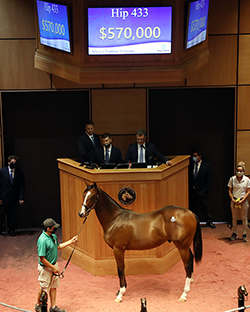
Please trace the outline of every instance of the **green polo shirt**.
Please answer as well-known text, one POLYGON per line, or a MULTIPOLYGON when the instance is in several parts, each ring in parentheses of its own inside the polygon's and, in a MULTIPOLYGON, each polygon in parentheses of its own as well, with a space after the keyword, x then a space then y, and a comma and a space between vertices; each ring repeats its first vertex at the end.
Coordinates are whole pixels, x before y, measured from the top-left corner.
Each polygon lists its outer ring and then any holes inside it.
POLYGON ((52 264, 54 264, 57 262, 58 254, 58 248, 57 248, 59 244, 57 238, 58 237, 54 234, 53 234, 50 236, 43 231, 43 232, 38 239, 37 244, 38 255, 38 260, 41 265, 44 265, 40 262, 39 257, 40 257, 44 256, 46 260, 52 264))

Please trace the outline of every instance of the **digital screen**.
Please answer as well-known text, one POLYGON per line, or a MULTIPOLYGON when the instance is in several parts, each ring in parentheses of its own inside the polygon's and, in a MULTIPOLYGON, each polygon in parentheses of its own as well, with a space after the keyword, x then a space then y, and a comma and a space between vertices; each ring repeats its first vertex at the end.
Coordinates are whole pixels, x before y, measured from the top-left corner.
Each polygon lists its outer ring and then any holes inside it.
POLYGON ((208 11, 209 5, 209 0, 200 0, 193 2, 189 3, 188 23, 187 36, 187 40, 186 47, 187 49, 191 47, 200 43, 201 42, 206 40, 207 28, 208 11))
POLYGON ((172 23, 172 7, 133 7, 111 8, 88 8, 88 55, 110 55, 133 54, 171 54, 172 23))
POLYGON ((68 10, 67 6, 37 0, 37 8, 39 31, 40 39, 40 43, 47 46, 68 52, 71 52, 70 39, 69 25, 68 20, 68 10))

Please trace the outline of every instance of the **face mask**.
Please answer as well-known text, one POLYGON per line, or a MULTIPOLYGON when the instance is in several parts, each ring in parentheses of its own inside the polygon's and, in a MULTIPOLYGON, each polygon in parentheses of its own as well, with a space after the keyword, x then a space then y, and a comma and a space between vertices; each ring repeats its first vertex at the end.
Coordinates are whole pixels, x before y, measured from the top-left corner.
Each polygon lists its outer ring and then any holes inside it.
POLYGON ((243 172, 237 172, 237 176, 239 177, 243 176, 243 172))
POLYGON ((53 234, 55 234, 57 230, 57 228, 55 228, 50 232, 53 234))
POLYGON ((52 234, 56 234, 55 233, 57 229, 58 228, 54 228, 52 231, 49 227, 49 230, 46 231, 52 234))
POLYGON ((12 162, 11 162, 9 166, 10 166, 11 169, 14 169, 16 167, 16 163, 12 162))
POLYGON ((195 162, 197 162, 197 157, 194 157, 193 155, 193 162, 197 163, 195 162))

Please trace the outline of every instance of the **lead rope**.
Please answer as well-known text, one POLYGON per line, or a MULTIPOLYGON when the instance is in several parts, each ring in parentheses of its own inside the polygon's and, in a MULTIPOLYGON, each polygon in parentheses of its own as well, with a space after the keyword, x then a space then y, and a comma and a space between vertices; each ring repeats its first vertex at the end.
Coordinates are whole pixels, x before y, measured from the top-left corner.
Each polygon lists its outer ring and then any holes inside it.
MULTIPOLYGON (((76 247, 77 242, 76 241, 73 249, 65 266, 62 272, 60 273, 54 273, 52 272, 53 275, 57 276, 62 279, 63 277, 64 279, 64 273, 71 259, 76 247)), ((85 218, 77 235, 79 235, 83 227, 83 226, 85 223, 89 214, 90 210, 87 213, 86 211, 86 215, 85 218)), ((51 280, 52 282, 52 279, 51 280)))

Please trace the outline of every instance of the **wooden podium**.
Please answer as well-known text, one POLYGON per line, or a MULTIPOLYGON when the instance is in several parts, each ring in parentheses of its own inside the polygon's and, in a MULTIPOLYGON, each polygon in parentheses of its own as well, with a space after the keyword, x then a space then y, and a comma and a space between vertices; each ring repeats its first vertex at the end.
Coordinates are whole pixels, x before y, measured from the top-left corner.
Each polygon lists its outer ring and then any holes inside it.
MULTIPOLYGON (((96 182, 98 186, 106 192, 123 207, 129 209, 142 213, 145 213, 171 204, 183 207, 188 209, 188 174, 189 156, 178 156, 170 160, 174 163, 170 168, 164 164, 156 168, 142 169, 89 169, 79 166, 79 163, 70 159, 58 159, 58 165, 60 173, 61 206, 62 228, 63 241, 67 240, 78 233, 83 221, 78 215, 82 202, 82 194, 86 187, 84 180, 90 183, 96 182), (134 202, 129 205, 125 205, 120 202, 119 195, 124 188, 129 188, 135 196, 134 202)), ((71 260, 73 263, 94 275, 117 275, 117 270, 112 249, 106 244, 103 238, 103 231, 94 210, 89 215, 87 220, 80 234, 75 251, 71 260)), ((156 274, 163 273, 177 263, 180 259, 179 252, 172 243, 167 242, 156 248, 150 250, 136 251, 125 251, 125 259, 126 275, 143 274, 156 274)), ((63 259, 67 260, 74 246, 70 246, 62 250, 62 255, 63 259)))

